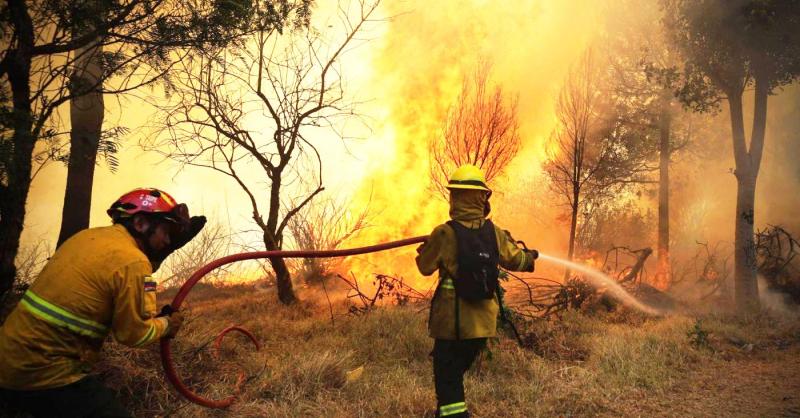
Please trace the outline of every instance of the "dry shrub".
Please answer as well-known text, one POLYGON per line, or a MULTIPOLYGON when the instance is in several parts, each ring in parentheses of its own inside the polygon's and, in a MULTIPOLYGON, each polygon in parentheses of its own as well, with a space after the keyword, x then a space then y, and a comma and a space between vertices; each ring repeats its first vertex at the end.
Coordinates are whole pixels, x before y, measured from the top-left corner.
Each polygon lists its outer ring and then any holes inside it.
MULTIPOLYGON (((287 226, 295 245, 297 249, 312 250, 333 250, 337 248, 354 234, 368 226, 369 207, 354 215, 349 209, 353 205, 347 201, 337 201, 331 198, 314 205, 308 205, 289 219, 287 226)), ((342 264, 342 258, 305 258, 291 261, 297 270, 297 274, 306 284, 317 284, 336 276, 332 273, 342 264)))
POLYGON ((587 321, 587 317, 574 311, 565 311, 560 320, 535 320, 527 323, 523 332, 523 343, 536 354, 550 360, 585 360, 589 353, 588 343, 584 337, 593 327, 591 321, 587 321))
POLYGON ((755 245, 757 255, 758 271, 764 278, 769 289, 779 293, 785 295, 787 300, 792 300, 795 305, 800 304, 800 260, 797 256, 800 251, 800 243, 785 229, 779 226, 770 226, 770 227, 757 232, 755 245))
POLYGON ((726 306, 732 302, 733 285, 732 281, 733 265, 733 250, 729 243, 719 241, 713 244, 698 242, 695 254, 689 259, 674 262, 672 267, 673 275, 672 286, 669 291, 671 295, 684 301, 702 304, 715 309, 726 306))
POLYGON ((429 139, 431 189, 444 199, 448 200, 449 192, 446 186, 451 173, 461 164, 474 164, 484 171, 487 183, 499 177, 517 154, 520 148, 519 121, 517 110, 518 98, 507 94, 499 84, 491 83, 492 63, 481 59, 477 64, 472 74, 464 74, 458 100, 450 106, 437 134, 429 139))
MULTIPOLYGON (((203 266, 221 257, 240 251, 238 247, 234 245, 234 234, 221 224, 217 223, 211 223, 202 229, 200 233, 185 246, 168 257, 161 266, 159 272, 159 281, 162 286, 179 286, 196 271, 203 266)), ((224 266, 203 278, 206 282, 211 281, 221 282, 226 279, 233 277, 242 272, 242 263, 224 266)))

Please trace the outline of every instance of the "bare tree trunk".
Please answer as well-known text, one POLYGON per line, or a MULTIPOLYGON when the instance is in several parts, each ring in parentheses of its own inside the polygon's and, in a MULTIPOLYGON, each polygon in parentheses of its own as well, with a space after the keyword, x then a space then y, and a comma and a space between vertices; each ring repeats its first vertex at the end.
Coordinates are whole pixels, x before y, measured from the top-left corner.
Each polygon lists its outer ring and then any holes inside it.
POLYGON ((13 149, 8 157, 7 172, 7 185, 0 184, 0 252, 0 296, 6 293, 13 285, 16 274, 15 261, 24 224, 26 202, 31 180, 31 162, 36 138, 33 134, 32 106, 30 96, 30 70, 34 43, 33 26, 25 2, 21 0, 10 0, 8 4, 8 12, 19 36, 17 49, 8 51, 6 58, 8 79, 11 87, 13 107, 13 149))
MULTIPOLYGON (((70 101, 71 130, 70 137, 70 154, 62 215, 62 223, 57 245, 59 246, 70 237, 81 230, 88 228, 90 213, 94 174, 104 115, 104 103, 100 85, 88 92, 79 94, 70 101)), ((85 91, 97 85, 102 76, 102 47, 95 42, 76 50, 76 70, 73 76, 74 88, 85 91)))
POLYGON ((754 213, 755 179, 750 177, 752 173, 742 169, 741 179, 737 179, 737 193, 735 237, 735 295, 737 308, 741 311, 747 311, 759 308, 759 295, 756 278, 755 245, 753 237, 754 231, 754 213))
POLYGON ((669 173, 670 153, 671 115, 669 107, 669 97, 662 100, 659 122, 660 141, 659 152, 659 194, 658 217, 658 267, 655 286, 659 289, 664 290, 668 289, 671 284, 671 277, 669 251, 669 241, 670 237, 669 228, 669 173))
POLYGON ((753 127, 749 152, 745 139, 741 94, 727 95, 730 109, 734 154, 736 162, 737 196, 735 231, 735 296, 737 309, 741 312, 756 310, 760 305, 756 274, 755 244, 754 240, 755 200, 755 189, 764 144, 768 91, 767 83, 762 78, 756 77, 753 127))
POLYGON ((276 281, 278 292, 278 299, 285 305, 292 304, 297 301, 293 288, 289 271, 283 258, 279 258, 275 259, 269 259, 275 271, 276 275, 276 281))
MULTIPOLYGON (((268 216, 267 229, 264 233, 264 241, 268 250, 277 250, 281 249, 281 237, 276 236, 277 230, 277 222, 280 205, 281 171, 273 172, 272 187, 270 193, 270 207, 268 216)), ((289 271, 283 258, 270 258, 270 262, 276 274, 276 283, 278 291, 278 298, 283 304, 288 305, 294 303, 297 299, 293 287, 289 271)))
MULTIPOLYGON (((289 271, 283 258, 275 257, 277 258, 269 258, 270 263, 272 266, 276 276, 276 284, 278 292, 278 297, 281 302, 286 305, 292 304, 296 301, 296 297, 294 293, 289 271)), ((272 235, 267 232, 264 235, 264 240, 267 250, 272 251, 279 250, 281 249, 272 235)))
MULTIPOLYGON (((579 210, 578 200, 579 192, 574 194, 573 199, 573 203, 571 207, 571 217, 570 230, 568 252, 568 260, 572 261, 574 256, 574 252, 576 237, 577 228, 578 208, 579 210)), ((571 272, 570 268, 566 268, 564 275, 564 281, 568 280, 571 272)))

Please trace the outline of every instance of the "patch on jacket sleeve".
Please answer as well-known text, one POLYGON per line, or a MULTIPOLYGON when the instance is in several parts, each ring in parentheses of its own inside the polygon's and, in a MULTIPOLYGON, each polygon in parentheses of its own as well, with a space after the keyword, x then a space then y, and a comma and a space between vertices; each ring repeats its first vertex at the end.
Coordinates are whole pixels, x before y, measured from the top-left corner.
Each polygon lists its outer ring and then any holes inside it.
POLYGON ((144 280, 144 291, 147 292, 155 292, 157 289, 157 282, 154 280, 149 276, 146 276, 144 280))
POLYGON ((157 283, 151 276, 145 276, 143 279, 143 285, 142 310, 141 314, 143 318, 151 318, 155 316, 157 307, 156 305, 157 301, 157 283))

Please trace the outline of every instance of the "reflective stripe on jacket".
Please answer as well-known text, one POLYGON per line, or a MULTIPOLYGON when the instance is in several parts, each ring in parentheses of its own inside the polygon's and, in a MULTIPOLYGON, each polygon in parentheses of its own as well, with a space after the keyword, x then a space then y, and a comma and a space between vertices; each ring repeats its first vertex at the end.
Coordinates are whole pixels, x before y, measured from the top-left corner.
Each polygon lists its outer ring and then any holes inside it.
POLYGON ((86 376, 97 359, 104 340, 110 334, 119 342, 129 346, 139 346, 158 340, 166 331, 168 323, 166 318, 156 318, 156 300, 155 283, 150 277, 152 270, 150 263, 122 225, 83 230, 64 243, 55 253, 0 329, 0 387, 19 390, 42 389, 63 386, 77 381, 86 376))
MULTIPOLYGON (((496 336, 496 319, 499 307, 495 298, 473 302, 458 298, 459 324, 459 334, 456 336, 455 295, 453 280, 457 267, 457 245, 455 233, 449 225, 441 224, 434 229, 427 242, 419 247, 416 261, 419 271, 424 275, 429 276, 438 270, 440 281, 432 304, 429 325, 429 334, 432 338, 453 340, 457 338, 464 339, 492 337, 496 336)), ((484 222, 483 209, 483 200, 480 193, 463 193, 451 202, 450 214, 452 219, 471 229, 480 228, 484 222)), ((501 267, 514 271, 533 271, 532 256, 516 246, 505 231, 495 225, 495 235, 497 239, 501 267)))
POLYGON ((32 290, 28 290, 21 299, 20 304, 36 316, 56 326, 66 328, 75 333, 93 338, 102 339, 108 334, 108 327, 94 321, 80 317, 43 299, 37 295, 32 290))

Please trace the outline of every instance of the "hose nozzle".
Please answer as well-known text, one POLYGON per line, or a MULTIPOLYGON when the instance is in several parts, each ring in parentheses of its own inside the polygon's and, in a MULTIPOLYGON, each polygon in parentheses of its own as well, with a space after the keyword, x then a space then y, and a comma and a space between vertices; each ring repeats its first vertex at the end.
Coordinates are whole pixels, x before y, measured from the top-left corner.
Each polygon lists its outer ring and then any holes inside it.
POLYGON ((531 254, 534 260, 538 259, 539 255, 539 251, 534 249, 529 249, 525 243, 524 241, 519 240, 515 242, 523 246, 523 250, 531 254))

